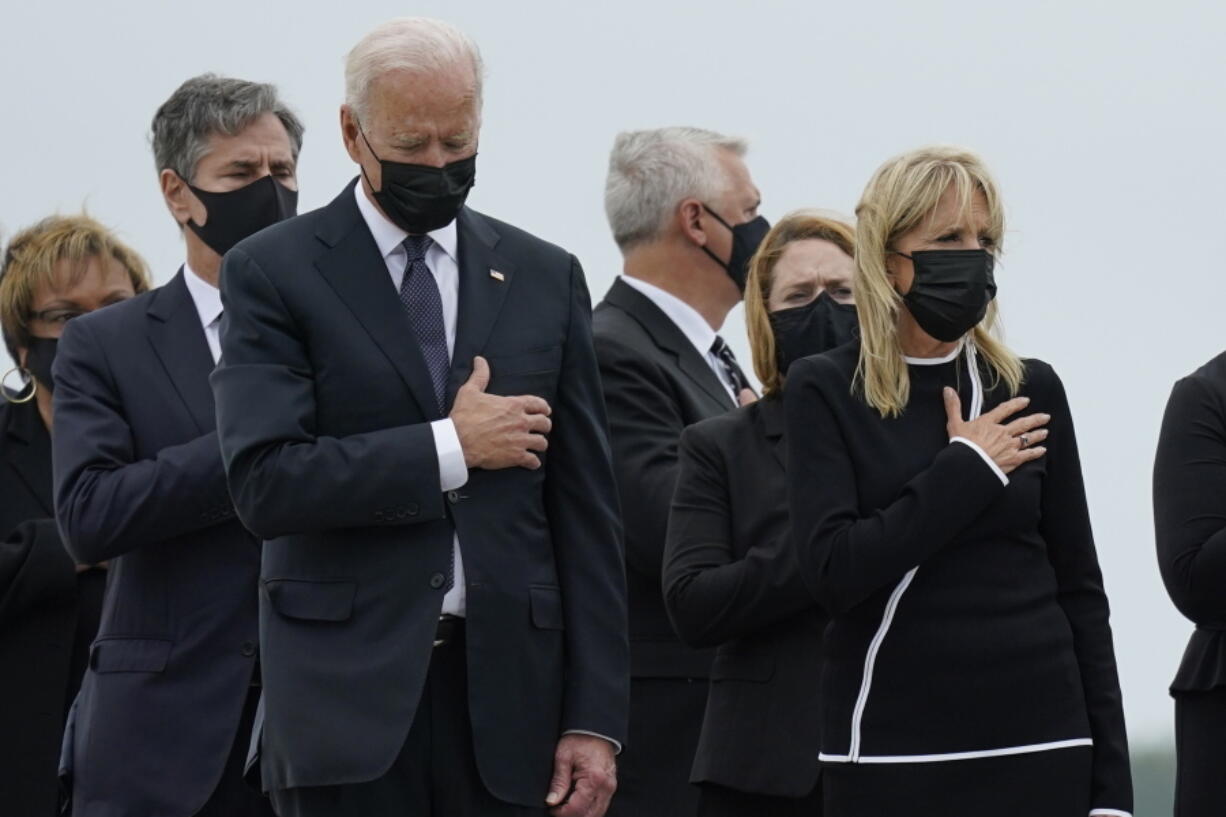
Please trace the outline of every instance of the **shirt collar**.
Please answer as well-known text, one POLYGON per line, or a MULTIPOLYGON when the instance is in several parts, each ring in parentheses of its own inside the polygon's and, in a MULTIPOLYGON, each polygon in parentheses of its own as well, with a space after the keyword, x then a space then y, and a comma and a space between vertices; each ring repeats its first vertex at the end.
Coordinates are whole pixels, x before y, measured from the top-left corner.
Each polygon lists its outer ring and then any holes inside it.
MULTIPOLYGON (((358 208, 374 239, 382 257, 386 260, 390 255, 400 249, 403 242, 409 234, 391 221, 374 205, 365 193, 360 179, 354 187, 355 197, 358 208)), ((457 262, 457 230, 454 218, 449 224, 428 234, 435 244, 453 260, 457 262)))
POLYGON ((183 270, 185 283, 196 308, 202 326, 206 328, 219 319, 223 311, 223 306, 219 289, 206 281, 195 273, 185 261, 183 270))
POLYGON ((680 330, 704 358, 710 353, 717 334, 697 310, 676 296, 654 285, 633 277, 624 275, 620 276, 623 281, 650 299, 680 330))

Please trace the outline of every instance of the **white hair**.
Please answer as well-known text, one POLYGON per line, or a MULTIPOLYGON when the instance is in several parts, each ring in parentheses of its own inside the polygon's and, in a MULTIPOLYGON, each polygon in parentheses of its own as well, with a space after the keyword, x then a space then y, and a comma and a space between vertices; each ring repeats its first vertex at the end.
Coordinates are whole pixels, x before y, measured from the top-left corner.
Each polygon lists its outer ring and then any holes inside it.
POLYGON ((437 19, 421 17, 401 17, 382 23, 362 38, 346 56, 345 73, 346 101, 360 122, 367 114, 368 93, 371 85, 379 76, 392 71, 424 72, 453 69, 458 65, 471 64, 475 80, 476 104, 480 107, 484 68, 479 49, 473 40, 454 26, 437 19))
POLYGON ((749 148, 745 140, 694 127, 667 127, 657 129, 623 132, 616 137, 610 156, 605 192, 605 210, 616 243, 624 251, 636 245, 656 240, 679 202, 691 197, 710 203, 725 193, 731 183, 728 173, 720 161, 719 151, 727 151, 742 158, 749 148))

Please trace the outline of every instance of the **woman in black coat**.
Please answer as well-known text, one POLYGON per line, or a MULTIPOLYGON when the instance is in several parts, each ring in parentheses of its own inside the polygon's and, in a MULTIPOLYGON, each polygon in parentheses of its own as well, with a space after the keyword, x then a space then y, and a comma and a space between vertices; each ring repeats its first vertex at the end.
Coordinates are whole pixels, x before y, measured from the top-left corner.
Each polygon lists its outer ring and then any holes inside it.
POLYGON ((63 546, 53 519, 50 372, 58 337, 66 320, 147 289, 144 262, 92 219, 53 217, 13 237, 0 270, 0 324, 9 353, 18 365, 8 371, 0 391, 0 813, 36 817, 50 817, 59 813, 58 763, 64 718, 79 686, 91 642, 97 629, 105 582, 105 566, 75 565, 63 546))
POLYGON ((821 693, 823 785, 827 813, 841 817, 968 817, 1123 817, 1132 809, 1130 769, 1108 608, 1092 535, 1072 419, 1061 381, 1048 364, 1018 358, 991 332, 996 316, 994 262, 1004 230, 1003 210, 995 183, 978 157, 954 147, 920 149, 888 161, 871 179, 856 210, 855 284, 860 340, 791 367, 785 399, 790 507, 801 575, 829 616, 821 693))
POLYGON ((1177 609, 1196 625, 1171 688, 1176 711, 1177 785, 1174 817, 1219 817, 1226 814, 1226 777, 1223 773, 1223 755, 1226 751, 1226 354, 1222 354, 1175 384, 1166 409, 1155 463, 1153 489, 1157 552, 1164 584, 1177 609))
POLYGON ((663 572, 666 608, 681 639, 694 647, 718 647, 711 674, 711 684, 691 780, 701 788, 699 817, 747 817, 821 814, 818 784, 820 645, 826 618, 802 582, 789 537, 782 396, 783 374, 796 357, 818 353, 852 338, 856 313, 850 303, 852 231, 846 224, 802 211, 787 216, 770 231, 753 260, 746 290, 746 313, 755 367, 765 389, 762 400, 687 428, 681 440, 679 476, 670 516, 663 572))

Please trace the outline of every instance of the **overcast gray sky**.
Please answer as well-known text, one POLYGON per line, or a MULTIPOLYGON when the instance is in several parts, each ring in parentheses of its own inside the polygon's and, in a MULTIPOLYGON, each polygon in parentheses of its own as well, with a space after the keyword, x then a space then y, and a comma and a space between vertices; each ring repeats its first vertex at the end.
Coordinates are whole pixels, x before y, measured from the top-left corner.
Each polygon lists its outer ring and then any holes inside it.
MULTIPOLYGON (((301 211, 327 203, 355 172, 338 138, 343 55, 374 23, 406 13, 444 17, 471 33, 483 48, 488 74, 478 182, 469 204, 569 248, 584 262, 594 298, 604 293, 621 266, 603 215, 602 191, 608 148, 618 130, 674 124, 698 125, 744 136, 751 140, 750 168, 764 195, 763 213, 772 220, 799 206, 851 211, 869 175, 886 157, 929 142, 952 142, 980 151, 1003 185, 1009 227, 999 281, 1008 340, 1021 354, 1049 360, 1065 380, 1077 424, 1100 555, 1111 603, 1130 731, 1137 742, 1170 735, 1173 709, 1166 690, 1192 626, 1172 610, 1158 576, 1151 535, 1150 470, 1160 417, 1171 383, 1226 347, 1223 314, 1226 203, 1226 4, 1215 2, 770 2, 623 0, 619 2, 306 2, 73 2, 5 2, 0 14, 0 233, 5 236, 47 214, 87 208, 146 255, 160 284, 183 262, 181 240, 158 193, 146 134, 153 111, 183 79, 208 70, 277 84, 308 126, 300 165, 301 211)), ((743 360, 749 360, 739 308, 722 330, 743 360)))

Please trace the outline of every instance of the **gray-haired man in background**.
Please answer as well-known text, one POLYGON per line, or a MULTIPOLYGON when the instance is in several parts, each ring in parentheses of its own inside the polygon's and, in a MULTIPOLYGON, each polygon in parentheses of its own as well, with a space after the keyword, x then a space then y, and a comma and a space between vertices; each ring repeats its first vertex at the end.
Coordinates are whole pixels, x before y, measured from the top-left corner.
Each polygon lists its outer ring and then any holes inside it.
POLYGON ((71 321, 64 330, 54 368, 54 469, 57 519, 67 548, 79 561, 112 563, 101 624, 65 739, 66 773, 72 774, 73 814, 83 817, 252 817, 272 814, 267 800, 241 780, 260 683, 257 668, 257 581, 260 559, 259 542, 238 522, 227 489, 208 378, 219 357, 218 330, 222 308, 217 283, 222 254, 241 239, 296 212, 296 166, 304 128, 268 85, 204 74, 187 81, 160 107, 152 123, 154 157, 164 198, 186 241, 186 262, 166 286, 71 321))

